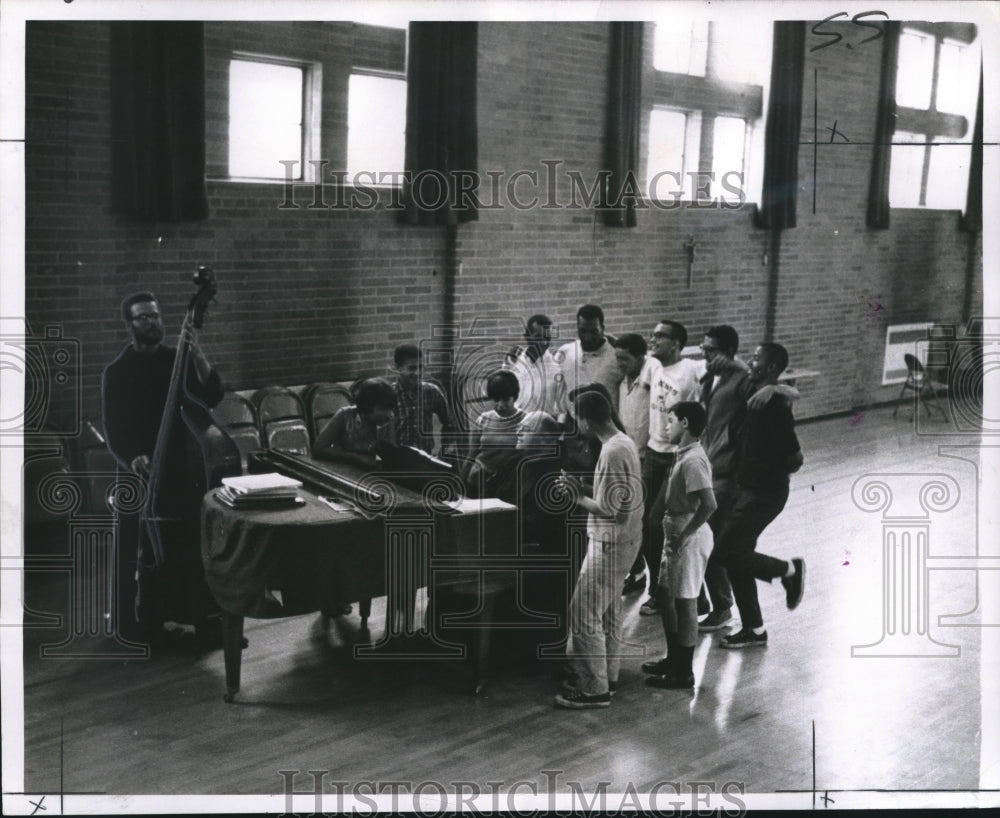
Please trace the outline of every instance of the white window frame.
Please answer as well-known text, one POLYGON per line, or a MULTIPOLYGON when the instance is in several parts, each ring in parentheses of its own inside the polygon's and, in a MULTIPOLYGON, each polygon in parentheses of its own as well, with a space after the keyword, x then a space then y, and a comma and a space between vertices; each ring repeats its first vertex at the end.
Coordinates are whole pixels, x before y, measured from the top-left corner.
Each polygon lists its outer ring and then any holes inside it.
MULTIPOLYGON (((320 181, 322 121, 322 99, 323 75, 321 63, 273 55, 242 51, 232 51, 227 62, 227 69, 234 60, 300 68, 303 74, 302 111, 302 140, 299 164, 299 176, 291 180, 296 182, 315 183, 320 181)), ((237 177, 229 174, 227 149, 227 177, 229 181, 259 183, 284 183, 289 181, 283 170, 279 168, 274 177, 237 177)), ((227 120, 227 144, 230 136, 227 120)))
MULTIPOLYGON (((937 105, 940 88, 940 54, 942 45, 947 41, 960 43, 966 48, 981 48, 981 31, 976 31, 971 43, 949 35, 947 29, 942 25, 904 22, 901 27, 900 38, 907 32, 917 32, 934 40, 934 56, 932 69, 929 107, 920 109, 897 105, 896 114, 896 131, 900 134, 913 134, 924 139, 925 143, 949 144, 958 141, 972 141, 976 112, 974 106, 969 116, 938 111, 937 105), (966 119, 966 129, 964 137, 956 137, 946 132, 944 125, 936 129, 932 124, 936 117, 944 124, 949 120, 966 119)), ((890 200, 890 209, 918 209, 931 210, 952 209, 927 204, 930 172, 931 152, 935 144, 923 144, 923 158, 917 202, 895 203, 890 200)), ((890 169, 897 150, 913 150, 902 145, 893 144, 890 157, 890 169)), ((903 142, 897 136, 892 142, 903 142)), ((980 66, 982 71, 982 59, 980 54, 980 66)), ((971 157, 971 146, 967 147, 971 157)))
MULTIPOLYGON (((735 105, 720 104, 728 89, 732 89, 740 84, 719 79, 716 72, 714 48, 707 47, 705 71, 701 73, 679 73, 660 70, 654 67, 655 54, 651 53, 648 59, 643 93, 645 154, 643 158, 645 179, 650 179, 650 162, 653 152, 650 145, 650 112, 654 110, 669 110, 690 115, 700 115, 700 133, 697 168, 690 166, 687 141, 685 147, 684 168, 657 168, 654 170, 700 174, 697 178, 707 180, 713 171, 714 129, 716 116, 741 119, 745 122, 741 187, 745 195, 744 204, 759 201, 763 155, 762 146, 770 71, 761 89, 759 109, 750 102, 742 109, 735 105), (676 83, 690 97, 694 89, 703 88, 715 98, 702 107, 690 102, 679 104, 666 92, 658 92, 653 86, 662 86, 666 83, 676 83)), ((716 201, 726 204, 721 176, 714 178, 708 186, 709 196, 686 174, 682 180, 683 194, 679 201, 691 202, 716 201)), ((656 36, 655 29, 644 39, 648 48, 653 49, 656 36)), ((661 183, 650 194, 664 192, 666 185, 661 183)), ((708 21, 710 42, 712 21, 708 21)), ((659 24, 653 21, 652 28, 659 24)))
MULTIPOLYGON (((352 66, 349 77, 364 76, 377 77, 402 81, 405 87, 408 82, 408 78, 405 71, 392 71, 381 69, 374 69, 361 66, 352 66)), ((379 188, 386 188, 401 187, 400 179, 405 167, 405 137, 406 119, 405 100, 404 102, 403 118, 404 136, 404 153, 401 166, 396 170, 400 175, 400 177, 390 176, 381 181, 377 179, 372 182, 366 181, 366 187, 379 188)), ((345 142, 345 150, 344 159, 347 172, 351 172, 349 157, 349 135, 345 142)), ((347 112, 347 122, 350 123, 350 108, 351 102, 349 93, 345 107, 347 112)))

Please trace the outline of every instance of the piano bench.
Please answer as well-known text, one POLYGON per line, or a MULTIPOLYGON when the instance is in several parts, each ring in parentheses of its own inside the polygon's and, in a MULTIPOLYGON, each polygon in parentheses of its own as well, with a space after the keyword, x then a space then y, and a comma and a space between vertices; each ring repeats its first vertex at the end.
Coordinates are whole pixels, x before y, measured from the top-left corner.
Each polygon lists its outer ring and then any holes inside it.
POLYGON ((454 597, 464 601, 470 599, 479 602, 477 622, 476 634, 470 646, 473 671, 473 695, 479 696, 485 688, 488 674, 490 641, 496 600, 501 594, 514 591, 516 584, 515 579, 507 575, 481 575, 477 573, 469 578, 447 583, 437 593, 454 597))

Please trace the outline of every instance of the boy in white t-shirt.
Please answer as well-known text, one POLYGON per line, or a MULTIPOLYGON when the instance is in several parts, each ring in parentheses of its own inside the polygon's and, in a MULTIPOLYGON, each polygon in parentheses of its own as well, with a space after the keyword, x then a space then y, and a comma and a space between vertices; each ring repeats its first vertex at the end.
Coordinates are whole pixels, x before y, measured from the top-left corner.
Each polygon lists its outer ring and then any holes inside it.
POLYGON ((667 439, 667 414, 674 404, 681 401, 697 401, 701 390, 700 378, 705 374, 705 361, 682 358, 681 354, 687 342, 687 329, 679 322, 666 320, 657 323, 650 337, 649 354, 657 362, 650 374, 649 436, 643 464, 643 479, 647 492, 641 557, 637 557, 629 574, 635 576, 642 572, 642 557, 649 573, 649 597, 640 608, 640 614, 647 615, 657 613, 656 590, 663 539, 662 524, 664 487, 673 464, 675 447, 667 439))

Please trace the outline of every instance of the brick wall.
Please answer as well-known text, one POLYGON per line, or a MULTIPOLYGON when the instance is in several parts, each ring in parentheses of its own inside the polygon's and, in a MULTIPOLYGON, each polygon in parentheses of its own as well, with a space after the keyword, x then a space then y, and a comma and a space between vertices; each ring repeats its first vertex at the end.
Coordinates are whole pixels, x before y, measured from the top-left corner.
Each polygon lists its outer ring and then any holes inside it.
MULTIPOLYGON (((480 173, 504 173, 504 186, 516 170, 537 171, 540 181, 520 180, 516 194, 541 197, 536 207, 482 209, 478 221, 458 227, 451 248, 447 229, 403 226, 382 208, 310 210, 310 190, 297 190, 298 209, 281 208, 282 186, 209 180, 210 219, 175 226, 132 222, 110 213, 108 29, 105 23, 30 23, 27 41, 27 254, 25 314, 36 332, 53 323, 81 341, 84 416, 99 416, 99 371, 127 340, 116 310, 121 295, 140 286, 155 289, 174 332, 191 292, 190 273, 203 262, 217 271, 221 293, 203 334, 204 347, 232 388, 344 378, 384 369, 397 342, 430 337, 433 327, 454 316, 465 330, 476 320, 508 336, 528 314, 544 310, 558 323, 561 337, 572 337, 576 307, 588 301, 604 306, 609 332, 648 331, 660 317, 675 317, 690 327, 694 343, 710 323, 729 322, 740 331, 745 351, 763 336, 769 291, 768 234, 751 226, 751 208, 644 210, 635 229, 606 229, 591 209, 547 208, 546 161, 554 168, 554 202, 571 200, 570 170, 591 184, 602 163, 607 27, 596 23, 481 23, 479 61, 480 173), (684 242, 691 235, 697 244, 690 276, 684 242)), ((837 412, 895 397, 897 389, 879 386, 885 325, 922 320, 958 322, 966 294, 967 256, 972 253, 973 310, 982 309, 982 246, 957 230, 957 213, 893 211, 891 229, 871 232, 863 226, 871 147, 819 146, 816 214, 812 213, 813 149, 801 146, 798 227, 781 235, 774 337, 788 346, 795 366, 822 370, 822 379, 803 383, 799 417, 837 412)), ((819 71, 818 123, 822 142, 833 123, 854 142, 872 141, 880 48, 875 43, 848 53, 834 46, 807 55, 802 139, 813 138, 813 68, 819 71)), ((323 74, 345 76, 354 39, 345 24, 284 24, 266 39, 269 53, 288 42, 331 62, 323 74)), ((248 28, 215 22, 206 27, 210 81, 218 82, 225 48, 254 49, 248 28)), ((224 157, 222 95, 209 84, 210 170, 224 157)), ((343 103, 328 88, 323 108, 342 123, 343 103)), ((357 47, 367 60, 391 58, 360 36, 357 47)), ((333 167, 342 144, 333 127, 324 148, 333 167)), ((57 395, 54 413, 69 411, 57 395)))

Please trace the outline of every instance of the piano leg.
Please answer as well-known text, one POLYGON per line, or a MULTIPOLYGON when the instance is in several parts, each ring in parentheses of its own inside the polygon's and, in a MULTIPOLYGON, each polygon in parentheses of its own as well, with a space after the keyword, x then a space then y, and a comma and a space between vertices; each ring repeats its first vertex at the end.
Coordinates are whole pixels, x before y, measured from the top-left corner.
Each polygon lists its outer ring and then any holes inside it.
POLYGON ((493 614, 495 594, 486 592, 483 599, 483 608, 476 632, 474 671, 474 685, 473 694, 478 697, 482 692, 486 684, 488 671, 490 639, 493 622, 493 614))
POLYGON ((361 628, 367 628, 367 624, 371 613, 372 601, 371 597, 359 600, 359 612, 361 619, 361 628))
POLYGON ((226 689, 224 700, 228 703, 232 703, 240 687, 244 616, 222 611, 224 659, 225 665, 226 689))

